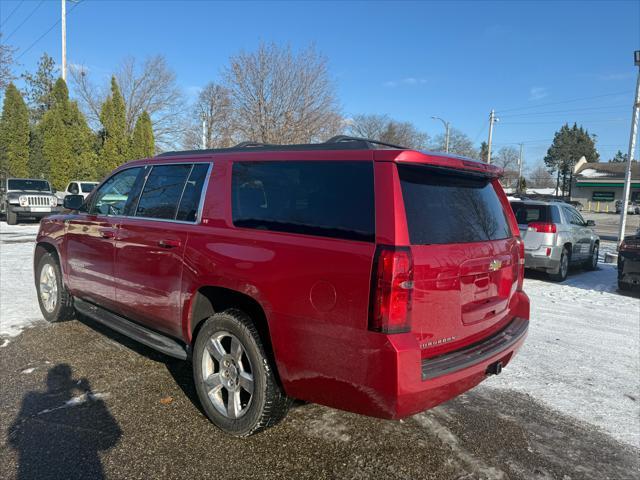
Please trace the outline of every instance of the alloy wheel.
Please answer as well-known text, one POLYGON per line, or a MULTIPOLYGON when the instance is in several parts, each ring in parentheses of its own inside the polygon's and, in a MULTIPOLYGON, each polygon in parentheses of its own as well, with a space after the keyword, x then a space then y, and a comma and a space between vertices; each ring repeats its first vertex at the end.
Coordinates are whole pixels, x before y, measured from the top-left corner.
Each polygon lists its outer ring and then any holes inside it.
POLYGON ((207 340, 201 361, 202 375, 209 400, 219 413, 230 419, 237 419, 244 415, 250 406, 254 390, 254 380, 252 366, 244 347, 238 338, 229 332, 220 330, 207 340))
POLYGON ((599 246, 596 244, 595 243, 592 258, 592 267, 595 269, 597 267, 599 254, 599 246))
POLYGON ((58 291, 57 279, 54 268, 51 264, 47 263, 41 268, 39 287, 42 303, 46 311, 50 313, 55 309, 57 303, 58 291))

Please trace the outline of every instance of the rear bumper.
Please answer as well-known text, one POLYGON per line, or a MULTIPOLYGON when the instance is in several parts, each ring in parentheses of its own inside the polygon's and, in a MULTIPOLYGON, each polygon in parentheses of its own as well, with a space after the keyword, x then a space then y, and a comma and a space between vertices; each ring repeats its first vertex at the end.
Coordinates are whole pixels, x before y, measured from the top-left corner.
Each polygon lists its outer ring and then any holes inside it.
MULTIPOLYGON (((504 367, 508 364, 525 340, 528 329, 529 300, 525 293, 516 291, 512 306, 512 319, 502 330, 473 345, 426 360, 414 333, 387 335, 359 330, 336 328, 309 329, 310 325, 303 332, 289 326, 286 333, 295 338, 282 349, 275 345, 276 362, 286 393, 295 398, 374 417, 393 419, 400 419, 430 409, 459 395, 479 384, 489 375, 490 368, 498 362, 504 367)), ((271 338, 280 338, 277 324, 271 338)))
POLYGON ((535 250, 525 250, 525 268, 545 270, 557 271, 559 267, 562 251, 562 247, 545 245, 535 250))

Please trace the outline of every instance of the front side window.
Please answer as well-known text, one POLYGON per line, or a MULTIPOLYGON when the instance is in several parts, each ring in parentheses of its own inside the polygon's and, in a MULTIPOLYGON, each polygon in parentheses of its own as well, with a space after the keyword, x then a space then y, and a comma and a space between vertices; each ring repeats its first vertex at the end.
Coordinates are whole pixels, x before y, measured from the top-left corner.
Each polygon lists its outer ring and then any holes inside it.
MULTIPOLYGON (((417 245, 479 242, 503 239, 511 237, 511 231, 500 200, 490 179, 460 172, 446 172, 425 166, 397 165, 400 179, 411 244, 417 245)), ((520 219, 525 221, 532 216, 542 212, 523 212, 520 219)))
POLYGON ((78 184, 76 183, 71 183, 69 186, 69 192, 72 194, 78 194, 79 192, 78 184))
POLYGON ((123 215, 124 210, 139 173, 142 169, 139 167, 134 167, 118 172, 108 179, 95 194, 90 213, 97 215, 123 215))
POLYGON ((373 242, 375 234, 373 166, 372 162, 324 161, 267 161, 263 162, 237 162, 233 164, 232 177, 232 213, 234 225, 240 227, 373 242))
POLYGON ((138 203, 135 216, 141 217, 161 219, 175 219, 179 203, 187 180, 191 172, 192 164, 176 164, 172 165, 154 165, 148 176, 138 203))

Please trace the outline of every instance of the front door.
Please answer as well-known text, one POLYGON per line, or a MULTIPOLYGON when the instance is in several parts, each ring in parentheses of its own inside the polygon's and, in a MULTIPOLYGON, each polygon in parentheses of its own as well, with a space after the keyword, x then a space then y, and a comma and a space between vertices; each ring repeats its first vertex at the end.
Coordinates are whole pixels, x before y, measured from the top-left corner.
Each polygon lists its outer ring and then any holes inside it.
POLYGON ((109 309, 116 309, 115 300, 114 265, 116 239, 124 211, 129 202, 130 196, 141 168, 137 167, 117 172, 103 184, 86 207, 86 211, 79 214, 67 221, 66 245, 67 255, 67 280, 68 286, 73 295, 95 303, 109 309))

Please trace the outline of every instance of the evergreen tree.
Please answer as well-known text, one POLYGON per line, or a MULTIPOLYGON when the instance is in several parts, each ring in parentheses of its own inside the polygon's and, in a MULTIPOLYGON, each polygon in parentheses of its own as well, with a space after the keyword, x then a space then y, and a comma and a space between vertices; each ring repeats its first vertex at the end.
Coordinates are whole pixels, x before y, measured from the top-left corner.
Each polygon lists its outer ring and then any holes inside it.
POLYGON ((115 77, 112 77, 111 84, 111 94, 103 104, 101 110, 100 118, 103 128, 103 142, 99 158, 98 171, 98 176, 103 176, 126 161, 130 159, 129 148, 129 140, 126 125, 126 113, 125 104, 119 88, 116 81, 115 77))
POLYGON ((620 163, 627 162, 628 155, 623 153, 622 151, 618 150, 615 155, 614 157, 609 160, 609 163, 620 163))
POLYGON ((574 123, 573 127, 569 127, 568 124, 563 125, 560 130, 555 133, 553 142, 549 148, 545 157, 544 162, 551 172, 557 172, 557 184, 562 179, 562 189, 563 195, 567 188, 567 174, 570 185, 573 173, 573 168, 578 161, 584 156, 588 162, 599 162, 599 155, 595 146, 596 136, 591 134, 582 127, 579 127, 574 123))
POLYGON ((144 158, 153 156, 155 148, 154 143, 154 137, 152 127, 151 118, 145 110, 140 116, 136 122, 132 136, 131 142, 130 155, 132 159, 144 158))
POLYGON ((96 156, 92 147, 93 136, 76 102, 70 101, 66 84, 63 79, 58 79, 52 92, 53 101, 50 110, 46 112, 39 126, 39 130, 42 137, 42 154, 48 165, 48 170, 51 182, 56 189, 63 189, 69 181, 74 179, 85 180, 93 180, 96 176, 96 156))
POLYGON ((0 118, 0 175, 4 177, 8 176, 23 177, 28 176, 29 142, 29 125, 28 110, 22 96, 16 87, 11 82, 5 91, 2 114, 0 118))
POLYGON ((33 124, 39 122, 47 111, 51 108, 53 102, 52 93, 56 82, 55 71, 56 68, 54 59, 45 52, 39 60, 37 71, 33 74, 27 73, 21 74, 26 86, 26 96, 30 109, 31 120, 33 124))

